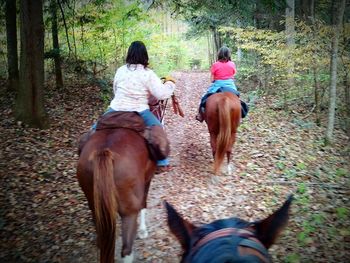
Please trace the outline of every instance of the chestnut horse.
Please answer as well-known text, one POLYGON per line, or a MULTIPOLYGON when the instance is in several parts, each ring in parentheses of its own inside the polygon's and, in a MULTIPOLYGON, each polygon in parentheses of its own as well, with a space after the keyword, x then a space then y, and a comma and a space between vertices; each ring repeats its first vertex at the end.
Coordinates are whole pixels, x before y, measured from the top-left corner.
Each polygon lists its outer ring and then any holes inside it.
POLYGON ((147 237, 147 232, 145 221, 146 202, 151 180, 156 168, 156 163, 150 159, 149 154, 144 138, 134 131, 130 129, 122 128, 117 129, 109 129, 99 130, 93 133, 82 149, 79 160, 77 170, 77 175, 79 183, 88 201, 88 204, 92 212, 97 234, 97 243, 100 250, 100 262, 114 262, 116 233, 117 233, 116 224, 117 214, 119 214, 121 221, 122 247, 121 256, 125 262, 132 262, 133 258, 132 249, 133 243, 135 239, 137 230, 137 218, 140 211, 141 212, 139 233, 140 237, 147 237))
POLYGON ((179 241, 182 247, 183 253, 181 263, 211 263, 215 262, 219 263, 224 262, 248 262, 252 263, 265 262, 263 263, 271 262, 271 258, 268 253, 268 250, 286 225, 288 220, 290 207, 293 198, 291 195, 279 209, 265 219, 254 222, 248 222, 238 218, 230 218, 217 220, 209 224, 205 224, 201 226, 196 226, 182 217, 169 203, 165 202, 168 219, 168 225, 171 231, 179 241))
POLYGON ((205 108, 204 117, 207 124, 210 135, 210 142, 214 159, 214 173, 217 174, 223 162, 226 153, 227 161, 227 170, 230 175, 232 172, 232 168, 230 164, 231 151, 236 139, 237 129, 240 123, 241 115, 241 104, 238 96, 230 92, 219 92, 208 97, 205 108))

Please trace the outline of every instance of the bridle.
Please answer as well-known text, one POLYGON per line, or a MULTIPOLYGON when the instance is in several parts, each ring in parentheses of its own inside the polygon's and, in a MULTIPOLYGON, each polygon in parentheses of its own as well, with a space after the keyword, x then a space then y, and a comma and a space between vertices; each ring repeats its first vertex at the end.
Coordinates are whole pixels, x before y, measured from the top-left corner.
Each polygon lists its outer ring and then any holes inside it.
POLYGON ((210 233, 201 238, 195 243, 191 252, 193 254, 206 244, 211 241, 221 238, 226 237, 233 236, 241 238, 241 240, 238 244, 238 246, 248 247, 255 250, 260 253, 263 257, 263 262, 267 263, 271 262, 270 257, 267 250, 261 242, 255 237, 254 233, 246 229, 230 228, 224 228, 217 230, 210 233))

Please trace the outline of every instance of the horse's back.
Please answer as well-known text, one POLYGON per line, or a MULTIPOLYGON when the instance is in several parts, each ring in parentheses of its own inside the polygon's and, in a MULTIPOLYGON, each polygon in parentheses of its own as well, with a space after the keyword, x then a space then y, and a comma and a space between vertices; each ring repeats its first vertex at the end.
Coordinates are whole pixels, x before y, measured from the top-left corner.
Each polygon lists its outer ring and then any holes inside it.
POLYGON ((80 162, 85 160, 89 160, 94 152, 98 152, 107 149, 117 154, 118 158, 125 159, 135 159, 132 161, 141 161, 148 158, 148 150, 143 137, 142 137, 136 132, 129 129, 119 128, 121 129, 108 129, 96 131, 90 138, 82 150, 80 157, 80 162), (145 158, 137 158, 141 160, 136 160, 135 155, 145 158))

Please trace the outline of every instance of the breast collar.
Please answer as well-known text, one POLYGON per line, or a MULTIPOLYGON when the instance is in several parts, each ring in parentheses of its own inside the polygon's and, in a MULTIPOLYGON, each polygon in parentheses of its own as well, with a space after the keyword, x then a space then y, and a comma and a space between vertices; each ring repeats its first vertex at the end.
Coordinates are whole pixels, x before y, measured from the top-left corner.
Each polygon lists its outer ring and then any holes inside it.
POLYGON ((194 245, 193 250, 192 248, 192 253, 196 253, 200 248, 211 241, 221 238, 231 236, 236 236, 242 238, 242 241, 239 242, 238 246, 242 246, 251 248, 257 251, 263 255, 265 259, 264 260, 265 263, 271 262, 270 261, 270 257, 265 247, 255 236, 252 232, 246 229, 230 228, 224 228, 212 232, 199 239, 194 245))

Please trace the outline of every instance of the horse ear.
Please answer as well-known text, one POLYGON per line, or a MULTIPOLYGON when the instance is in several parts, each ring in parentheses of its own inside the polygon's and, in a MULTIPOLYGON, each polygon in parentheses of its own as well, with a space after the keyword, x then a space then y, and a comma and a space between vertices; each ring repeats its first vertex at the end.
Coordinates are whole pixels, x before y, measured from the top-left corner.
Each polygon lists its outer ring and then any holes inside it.
POLYGON ((191 234, 195 226, 191 223, 181 217, 181 216, 168 202, 164 201, 164 204, 166 208, 167 212, 167 219, 168 225, 171 231, 176 237, 179 241, 184 251, 187 251, 190 247, 190 240, 191 234))
POLYGON ((256 229, 257 237, 264 245, 268 249, 275 241, 287 224, 289 217, 289 210, 291 203, 293 199, 293 195, 290 195, 282 206, 276 211, 265 219, 257 222, 254 224, 256 229))

